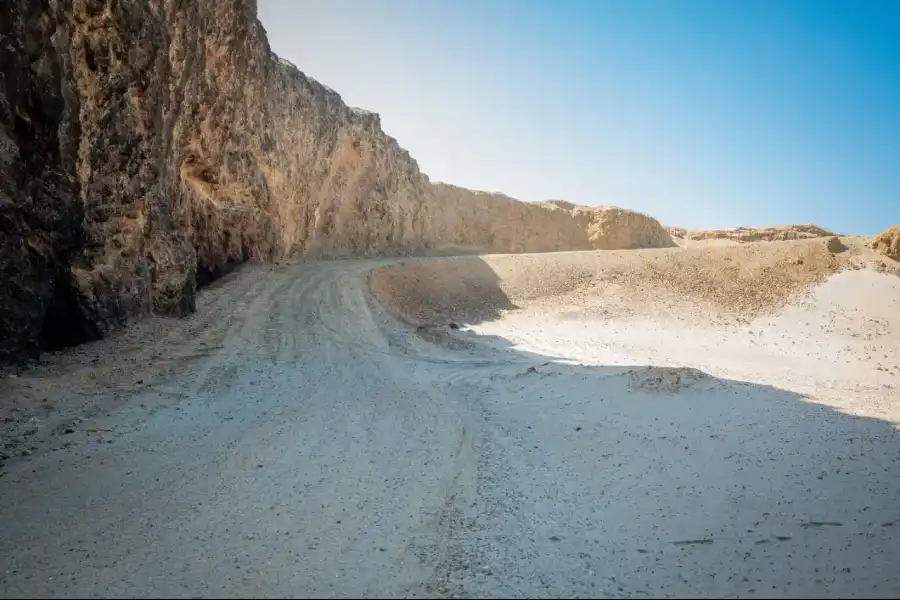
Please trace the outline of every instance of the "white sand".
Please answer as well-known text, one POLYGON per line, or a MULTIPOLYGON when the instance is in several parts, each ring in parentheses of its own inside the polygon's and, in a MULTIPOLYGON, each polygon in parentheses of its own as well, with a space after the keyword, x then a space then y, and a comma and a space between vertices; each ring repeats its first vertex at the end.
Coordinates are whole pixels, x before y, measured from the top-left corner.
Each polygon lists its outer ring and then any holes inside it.
POLYGON ((591 312, 580 313, 577 307, 564 307, 552 314, 545 307, 508 312, 501 321, 486 322, 470 328, 475 333, 499 336, 513 343, 513 349, 559 358, 569 363, 589 365, 648 365, 697 368, 717 377, 773 386, 813 397, 815 401, 841 407, 855 414, 900 422, 900 402, 894 402, 900 382, 900 278, 868 270, 840 272, 810 292, 799 297, 775 315, 757 318, 747 324, 704 326, 693 319, 638 316, 618 318, 591 318, 591 312))
MULTIPOLYGON (((119 338, 76 350, 0 386, 7 399, 18 398, 16 421, 33 428, 34 455, 9 461, 0 483, 0 595, 7 597, 838 597, 896 597, 900 592, 900 400, 897 396, 900 278, 859 270, 834 276, 805 301, 745 325, 701 325, 691 313, 665 312, 653 317, 611 310, 600 320, 596 306, 526 308, 461 330, 439 327, 409 328, 387 316, 367 298, 367 274, 378 262, 338 262, 242 270, 202 294, 199 315, 182 322, 152 321, 119 338)), ((503 292, 483 286, 474 290, 490 308, 505 303, 503 292)), ((453 301, 467 297, 465 286, 456 286, 453 301)))
MULTIPOLYGON (((900 278, 867 271, 850 271, 833 276, 804 299, 771 316, 726 330, 644 317, 593 319, 568 312, 518 311, 471 328, 471 333, 491 337, 493 347, 544 362, 531 373, 481 386, 488 411, 502 425, 505 448, 520 461, 516 476, 520 489, 544 490, 537 496, 518 499, 528 524, 552 524, 544 532, 559 531, 573 580, 585 577, 578 564, 626 595, 813 597, 889 596, 900 592, 900 579, 894 566, 900 558, 900 437, 895 426, 900 420, 900 309, 900 278), (579 561, 575 555, 601 559, 579 561)), ((502 553, 505 568, 524 575, 542 569, 502 553)))

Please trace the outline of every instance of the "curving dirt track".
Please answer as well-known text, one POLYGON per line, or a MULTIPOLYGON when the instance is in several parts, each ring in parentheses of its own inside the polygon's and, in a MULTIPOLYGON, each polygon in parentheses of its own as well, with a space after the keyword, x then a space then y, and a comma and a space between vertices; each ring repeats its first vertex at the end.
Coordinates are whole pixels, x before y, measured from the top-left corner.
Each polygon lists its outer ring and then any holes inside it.
MULTIPOLYGON (((0 386, 19 419, 36 424, 29 457, 10 459, 0 483, 0 594, 4 597, 442 597, 829 596, 895 597, 900 591, 900 473, 897 340, 897 277, 865 270, 842 273, 820 292, 775 313, 721 326, 717 335, 662 315, 647 321, 623 314, 573 313, 565 302, 553 311, 524 291, 521 299, 501 285, 502 259, 471 259, 466 272, 478 282, 452 291, 441 315, 461 319, 457 330, 435 316, 412 327, 389 315, 368 293, 370 271, 397 261, 365 261, 247 267, 205 291, 196 317, 183 322, 151 321, 116 339, 65 353, 0 386), (820 304, 837 302, 847 285, 883 295, 885 306, 840 316, 819 327, 820 304), (806 322, 776 345, 754 344, 744 338, 779 337, 788 322, 806 322), (820 342, 839 339, 850 348, 828 358, 820 342), (48 395, 56 406, 34 422, 35 409, 48 395), (860 319, 876 319, 865 340, 857 340, 860 319), (73 408, 88 402, 95 413, 77 419, 73 408), (791 342, 806 339, 807 351, 791 350, 791 342), (669 345, 647 342, 670 334, 669 345), (480 306, 460 306, 476 296, 480 306)), ((384 301, 409 321, 402 299, 422 289, 376 287, 384 301)))

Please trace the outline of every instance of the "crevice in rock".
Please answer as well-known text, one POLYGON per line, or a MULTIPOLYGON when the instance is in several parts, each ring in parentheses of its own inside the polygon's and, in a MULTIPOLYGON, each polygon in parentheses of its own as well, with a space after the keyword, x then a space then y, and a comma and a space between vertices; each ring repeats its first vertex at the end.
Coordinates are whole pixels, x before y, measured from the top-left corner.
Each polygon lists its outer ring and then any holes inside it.
POLYGON ((97 72, 97 65, 94 51, 86 40, 85 40, 83 45, 84 47, 86 65, 91 72, 97 72))
POLYGON ((249 260, 249 256, 246 252, 239 258, 230 258, 223 263, 212 265, 206 265, 198 259, 196 275, 196 287, 198 290, 204 288, 233 271, 243 263, 249 260))
POLYGON ((40 336, 40 347, 42 351, 54 351, 87 342, 95 337, 88 335, 88 330, 77 308, 77 297, 75 292, 67 278, 59 275, 54 278, 53 289, 53 294, 43 319, 40 336))

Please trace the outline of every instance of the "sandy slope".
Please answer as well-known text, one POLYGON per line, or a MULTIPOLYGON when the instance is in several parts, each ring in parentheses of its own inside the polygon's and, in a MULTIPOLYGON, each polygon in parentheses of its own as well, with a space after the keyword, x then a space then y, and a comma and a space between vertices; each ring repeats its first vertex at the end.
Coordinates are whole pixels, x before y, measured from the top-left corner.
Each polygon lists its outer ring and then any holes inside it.
POLYGON ((419 327, 400 324, 369 300, 370 269, 392 262, 356 261, 245 268, 204 292, 197 316, 181 322, 152 321, 122 336, 55 357, 48 364, 0 382, 0 393, 20 404, 6 431, 27 423, 34 455, 9 460, 0 483, 0 596, 52 596, 497 596, 841 596, 892 597, 900 593, 900 515, 896 500, 900 495, 900 353, 900 277, 868 253, 849 239, 849 250, 834 255, 819 241, 697 250, 582 253, 419 262, 376 272, 370 279, 378 297, 419 327), (97 414, 74 421, 88 398, 97 414), (736 302, 739 290, 750 287, 749 301, 736 302))

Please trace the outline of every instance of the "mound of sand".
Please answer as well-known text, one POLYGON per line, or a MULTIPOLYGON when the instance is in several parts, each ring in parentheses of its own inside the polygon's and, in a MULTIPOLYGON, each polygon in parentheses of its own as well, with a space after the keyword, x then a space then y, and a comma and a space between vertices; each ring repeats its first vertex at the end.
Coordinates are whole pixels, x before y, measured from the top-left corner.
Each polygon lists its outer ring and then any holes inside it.
POLYGON ((375 296, 392 311, 416 323, 472 323, 497 318, 505 311, 538 304, 555 311, 574 306, 622 313, 674 309, 688 305, 697 314, 723 314, 746 319, 783 306, 789 298, 824 280, 829 275, 846 268, 857 268, 878 262, 878 256, 859 239, 818 238, 777 243, 751 243, 729 246, 623 251, 573 252, 541 255, 497 256, 413 261, 380 269, 372 274, 371 283, 375 296))
POLYGON ((890 227, 876 236, 871 245, 873 249, 896 261, 900 262, 900 225, 895 225, 890 227))
POLYGON ((492 269, 480 257, 465 258, 444 258, 415 260, 376 270, 370 276, 370 287, 377 299, 394 313, 408 322, 419 325, 447 324, 451 322, 475 322, 498 317, 500 311, 515 308, 499 284, 498 278, 492 269))
POLYGON ((836 238, 820 238, 772 244, 744 244, 732 247, 715 247, 691 249, 641 262, 629 261, 606 270, 600 276, 601 282, 618 284, 629 301, 638 306, 649 302, 702 304, 718 311, 741 316, 750 317, 781 306, 793 295, 821 282, 829 275, 851 264, 860 253, 837 254, 848 248, 836 238))

